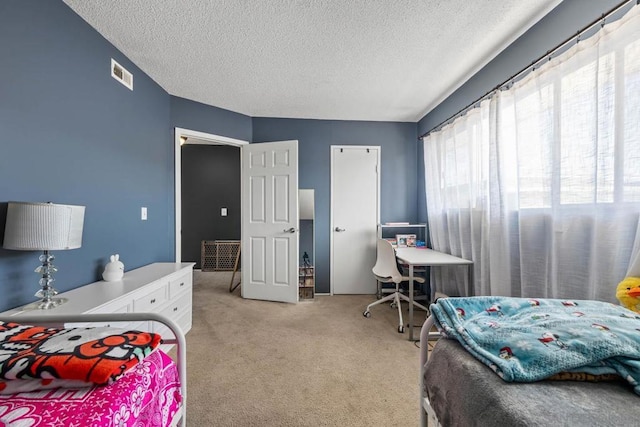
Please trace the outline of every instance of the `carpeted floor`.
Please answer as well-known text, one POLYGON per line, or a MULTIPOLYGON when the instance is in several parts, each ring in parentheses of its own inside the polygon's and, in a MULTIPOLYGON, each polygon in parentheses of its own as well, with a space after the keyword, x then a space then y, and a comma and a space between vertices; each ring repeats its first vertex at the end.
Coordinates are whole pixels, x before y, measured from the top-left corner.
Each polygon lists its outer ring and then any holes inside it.
MULTIPOLYGON (((231 295, 228 291, 230 272, 205 273, 194 271, 193 326, 187 336, 188 380, 187 424, 193 426, 416 426, 419 419, 418 361, 419 351, 415 343, 408 341, 408 328, 403 335, 397 332, 397 311, 384 304, 373 308, 371 318, 365 318, 362 313, 367 304, 374 300, 375 296, 317 296, 315 301, 289 304, 241 299, 238 288, 231 295)), ((419 326, 424 321, 425 313, 418 310, 414 324, 419 326)), ((420 333, 416 327, 414 337, 420 333)))

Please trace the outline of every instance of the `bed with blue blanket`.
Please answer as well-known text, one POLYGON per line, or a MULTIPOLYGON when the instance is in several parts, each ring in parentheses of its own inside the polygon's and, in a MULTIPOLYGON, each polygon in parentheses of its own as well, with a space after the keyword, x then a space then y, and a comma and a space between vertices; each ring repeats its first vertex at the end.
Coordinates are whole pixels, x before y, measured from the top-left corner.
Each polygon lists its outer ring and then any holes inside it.
POLYGON ((573 425, 605 426, 620 425, 640 425, 640 315, 617 305, 604 302, 581 300, 536 299, 484 296, 486 297, 443 298, 431 305, 431 313, 421 332, 421 364, 420 377, 422 425, 426 425, 428 419, 444 426, 468 426, 499 425, 522 426, 573 425), (429 355, 427 340, 442 335, 429 355))

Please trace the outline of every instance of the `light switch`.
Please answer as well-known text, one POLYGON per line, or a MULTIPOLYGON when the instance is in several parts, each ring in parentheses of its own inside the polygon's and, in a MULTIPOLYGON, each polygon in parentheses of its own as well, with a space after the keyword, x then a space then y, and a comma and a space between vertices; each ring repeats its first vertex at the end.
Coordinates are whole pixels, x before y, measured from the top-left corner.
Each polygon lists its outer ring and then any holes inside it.
POLYGON ((227 216, 227 209, 228 208, 225 207, 221 208, 221 216, 227 216))
POLYGON ((147 207, 142 207, 141 210, 141 220, 147 220, 147 207))

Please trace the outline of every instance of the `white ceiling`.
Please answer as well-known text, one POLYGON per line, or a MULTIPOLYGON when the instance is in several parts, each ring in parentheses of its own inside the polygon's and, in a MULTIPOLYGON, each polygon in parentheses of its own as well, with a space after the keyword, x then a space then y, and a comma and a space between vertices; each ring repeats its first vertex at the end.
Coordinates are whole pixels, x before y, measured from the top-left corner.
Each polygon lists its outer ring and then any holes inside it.
POLYGON ((560 0, 164 0, 63 0, 69 6, 170 94, 256 117, 274 117, 417 122, 520 35, 558 4, 560 0))

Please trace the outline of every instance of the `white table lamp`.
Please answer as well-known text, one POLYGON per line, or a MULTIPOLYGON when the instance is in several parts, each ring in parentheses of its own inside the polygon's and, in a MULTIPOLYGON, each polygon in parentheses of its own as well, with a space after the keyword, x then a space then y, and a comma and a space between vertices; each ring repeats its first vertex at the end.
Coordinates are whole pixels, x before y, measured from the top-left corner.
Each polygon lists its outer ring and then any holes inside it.
POLYGON ((52 285, 55 280, 52 274, 58 270, 52 263, 54 256, 48 251, 55 250, 65 250, 81 248, 85 206, 63 205, 48 203, 9 202, 8 206, 3 247, 12 250, 35 251, 43 251, 39 258, 42 264, 34 271, 41 275, 40 283, 41 289, 34 295, 42 299, 34 305, 39 309, 51 309, 67 301, 62 298, 52 298, 58 293, 52 285))

